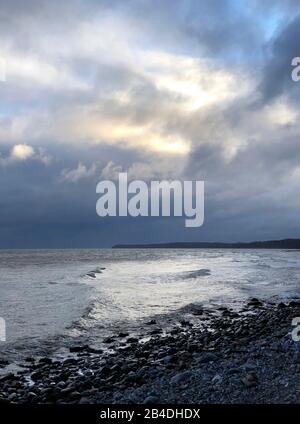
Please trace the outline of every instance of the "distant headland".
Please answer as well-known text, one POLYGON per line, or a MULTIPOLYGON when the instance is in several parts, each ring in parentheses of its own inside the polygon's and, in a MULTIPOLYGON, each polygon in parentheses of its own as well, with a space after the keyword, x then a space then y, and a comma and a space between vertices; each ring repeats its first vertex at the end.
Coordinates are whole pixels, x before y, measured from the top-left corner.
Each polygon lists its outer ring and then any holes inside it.
POLYGON ((300 249, 300 239, 283 239, 281 240, 258 241, 248 242, 227 243, 219 242, 172 242, 166 243, 144 244, 118 244, 111 247, 113 248, 129 248, 133 249, 164 248, 178 249, 193 248, 206 249, 213 248, 236 249, 300 249))

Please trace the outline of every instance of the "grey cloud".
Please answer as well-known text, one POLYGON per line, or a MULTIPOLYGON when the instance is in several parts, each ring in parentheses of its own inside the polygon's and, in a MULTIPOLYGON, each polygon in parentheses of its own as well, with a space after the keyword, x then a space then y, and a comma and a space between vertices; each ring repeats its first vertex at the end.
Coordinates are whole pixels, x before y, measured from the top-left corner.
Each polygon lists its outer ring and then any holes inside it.
POLYGON ((292 79, 291 76, 292 69, 291 62, 293 58, 300 55, 300 15, 298 15, 281 30, 277 36, 269 44, 270 56, 265 65, 264 70, 263 78, 260 89, 262 93, 264 102, 270 101, 275 97, 287 92, 295 90, 299 88, 292 79))

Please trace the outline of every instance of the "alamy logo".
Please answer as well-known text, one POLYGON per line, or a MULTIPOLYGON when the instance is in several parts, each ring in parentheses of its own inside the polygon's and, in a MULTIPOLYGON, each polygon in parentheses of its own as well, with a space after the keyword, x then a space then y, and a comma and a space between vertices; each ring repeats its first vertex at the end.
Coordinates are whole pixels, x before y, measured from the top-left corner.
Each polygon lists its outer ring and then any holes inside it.
POLYGON ((185 227, 200 227, 204 221, 204 181, 150 181, 149 188, 146 182, 139 180, 135 180, 128 183, 128 178, 127 173, 120 173, 118 180, 118 188, 115 182, 107 180, 99 182, 96 188, 96 192, 102 195, 97 201, 96 208, 97 214, 101 217, 112 216, 110 217, 121 216, 144 217, 149 216, 156 217, 160 216, 167 217, 173 216, 180 217, 185 217, 185 227))
POLYGON ((291 73, 291 77, 294 82, 299 82, 300 80, 300 57, 294 57, 291 62, 291 64, 294 68, 291 73))
POLYGON ((292 337, 293 341, 298 342, 300 341, 300 317, 294 317, 292 321, 292 326, 295 328, 292 331, 292 337))
POLYGON ((0 317, 0 342, 5 342, 6 340, 6 323, 4 319, 5 318, 0 317))

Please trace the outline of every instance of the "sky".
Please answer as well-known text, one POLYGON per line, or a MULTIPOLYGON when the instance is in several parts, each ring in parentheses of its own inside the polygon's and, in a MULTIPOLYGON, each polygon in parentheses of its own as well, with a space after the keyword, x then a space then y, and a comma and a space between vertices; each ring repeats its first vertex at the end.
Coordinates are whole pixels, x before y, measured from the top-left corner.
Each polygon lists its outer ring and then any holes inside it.
POLYGON ((244 0, 172 0, 51 0, 0 0, 0 67, 6 71, 0 83, 0 248, 52 248, 109 247, 117 243, 152 243, 172 241, 244 241, 299 237, 300 189, 300 84, 291 80, 291 59, 300 55, 300 2, 295 0, 244 0), (103 179, 116 179, 119 172, 127 172, 130 179, 155 180, 205 180, 205 224, 198 228, 184 228, 184 218, 118 217, 99 218, 96 213, 96 184, 103 179))

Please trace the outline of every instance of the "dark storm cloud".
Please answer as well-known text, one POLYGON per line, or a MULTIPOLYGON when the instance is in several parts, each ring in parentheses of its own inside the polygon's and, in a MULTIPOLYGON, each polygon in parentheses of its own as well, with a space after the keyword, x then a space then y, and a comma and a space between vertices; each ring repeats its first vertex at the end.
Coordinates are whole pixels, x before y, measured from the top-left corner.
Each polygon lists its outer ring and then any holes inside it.
POLYGON ((270 43, 268 47, 270 56, 265 65, 262 83, 260 88, 262 92, 264 101, 270 101, 275 97, 287 92, 287 93, 298 88, 297 86, 291 77, 292 68, 291 63, 293 58, 300 56, 300 15, 298 15, 282 29, 280 31, 270 43))

